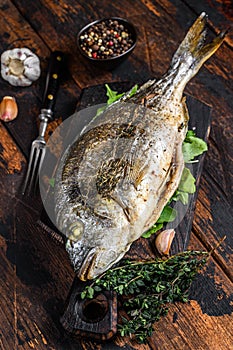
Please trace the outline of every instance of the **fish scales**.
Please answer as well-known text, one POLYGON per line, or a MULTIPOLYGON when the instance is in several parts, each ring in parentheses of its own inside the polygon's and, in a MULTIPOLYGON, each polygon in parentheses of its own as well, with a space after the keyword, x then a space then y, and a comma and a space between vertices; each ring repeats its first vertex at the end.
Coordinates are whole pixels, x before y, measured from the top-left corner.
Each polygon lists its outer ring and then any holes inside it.
POLYGON ((119 261, 130 248, 132 242, 136 240, 157 221, 164 207, 178 187, 184 166, 182 146, 187 130, 189 116, 183 95, 183 91, 187 83, 198 71, 203 64, 218 48, 224 40, 224 33, 220 33, 210 44, 204 44, 206 32, 204 28, 207 20, 206 14, 202 12, 188 32, 172 58, 171 65, 166 74, 159 80, 150 80, 141 86, 137 93, 132 96, 129 90, 122 98, 111 105, 89 126, 66 152, 58 167, 55 191, 55 208, 58 228, 68 237, 66 247, 75 270, 82 281, 95 278, 119 261))

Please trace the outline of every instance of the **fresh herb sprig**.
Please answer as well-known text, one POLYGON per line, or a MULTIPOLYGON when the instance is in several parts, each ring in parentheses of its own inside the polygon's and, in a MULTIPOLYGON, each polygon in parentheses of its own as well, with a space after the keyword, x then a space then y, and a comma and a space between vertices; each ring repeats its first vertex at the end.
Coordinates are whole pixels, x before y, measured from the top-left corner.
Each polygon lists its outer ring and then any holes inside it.
POLYGON ((145 343, 148 337, 152 335, 153 329, 153 324, 168 312, 168 304, 178 301, 184 302, 188 302, 188 292, 193 279, 206 263, 210 254, 206 252, 198 251, 186 251, 172 256, 166 260, 158 259, 140 262, 127 260, 121 265, 114 268, 110 269, 101 276, 97 278, 88 286, 87 285, 81 294, 81 298, 92 298, 97 294, 106 290, 111 290, 120 295, 123 308, 126 313, 126 317, 122 316, 118 325, 118 331, 121 336, 128 336, 133 337, 140 343, 145 343))

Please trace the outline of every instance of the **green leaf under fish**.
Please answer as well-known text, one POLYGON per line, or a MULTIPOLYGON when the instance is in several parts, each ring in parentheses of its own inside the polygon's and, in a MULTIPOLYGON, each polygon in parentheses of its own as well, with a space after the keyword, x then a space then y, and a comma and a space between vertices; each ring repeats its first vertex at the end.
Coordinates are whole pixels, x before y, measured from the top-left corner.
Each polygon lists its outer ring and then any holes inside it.
MULTIPOLYGON (((99 116, 107 107, 109 105, 115 102, 121 98, 126 93, 122 93, 118 94, 118 92, 111 89, 108 84, 105 84, 106 90, 106 96, 108 97, 107 101, 105 105, 97 109, 96 115, 95 117, 99 116)), ((138 87, 137 83, 130 91, 129 94, 130 97, 134 95, 137 91, 138 87)))
POLYGON ((183 143, 182 149, 183 153, 184 161, 187 163, 191 162, 194 158, 200 155, 208 149, 207 146, 206 142, 200 138, 198 138, 193 130, 189 130, 183 143))
POLYGON ((118 94, 118 92, 116 91, 111 90, 111 89, 108 84, 105 84, 105 86, 107 90, 106 94, 108 98, 107 103, 107 105, 109 105, 116 101, 121 97, 125 94, 124 93, 118 94))

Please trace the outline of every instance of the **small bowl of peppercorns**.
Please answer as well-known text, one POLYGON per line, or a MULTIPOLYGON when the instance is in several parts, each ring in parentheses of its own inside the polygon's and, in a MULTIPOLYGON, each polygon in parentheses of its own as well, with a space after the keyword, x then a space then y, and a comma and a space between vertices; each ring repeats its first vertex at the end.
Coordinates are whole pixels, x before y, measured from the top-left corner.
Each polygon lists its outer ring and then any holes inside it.
POLYGON ((115 17, 114 17, 97 20, 87 25, 81 29, 77 36, 77 41, 78 47, 82 55, 92 63, 100 68, 110 70, 114 68, 126 59, 132 52, 136 46, 137 36, 135 28, 131 23, 124 19, 115 17))

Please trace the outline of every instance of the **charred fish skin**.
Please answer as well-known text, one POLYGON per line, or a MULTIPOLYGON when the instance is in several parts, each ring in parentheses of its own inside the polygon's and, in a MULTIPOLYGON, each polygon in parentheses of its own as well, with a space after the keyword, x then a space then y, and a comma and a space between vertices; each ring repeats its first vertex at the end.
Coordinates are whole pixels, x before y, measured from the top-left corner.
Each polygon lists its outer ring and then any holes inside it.
POLYGON ((182 144, 186 134, 189 116, 183 95, 183 91, 187 83, 198 71, 206 60, 217 50, 224 40, 224 33, 220 33, 209 45, 204 43, 206 33, 205 26, 207 19, 206 13, 202 13, 189 30, 184 39, 173 56, 170 67, 165 75, 159 80, 151 80, 142 85, 138 91, 133 97, 129 92, 118 101, 109 106, 106 110, 90 128, 85 131, 66 153, 58 167, 55 192, 56 196, 56 203, 55 208, 58 228, 68 237, 66 248, 76 272, 81 280, 93 279, 104 272, 121 259, 130 247, 131 243, 136 240, 158 220, 163 208, 177 188, 180 180, 184 165, 182 150, 182 144))

